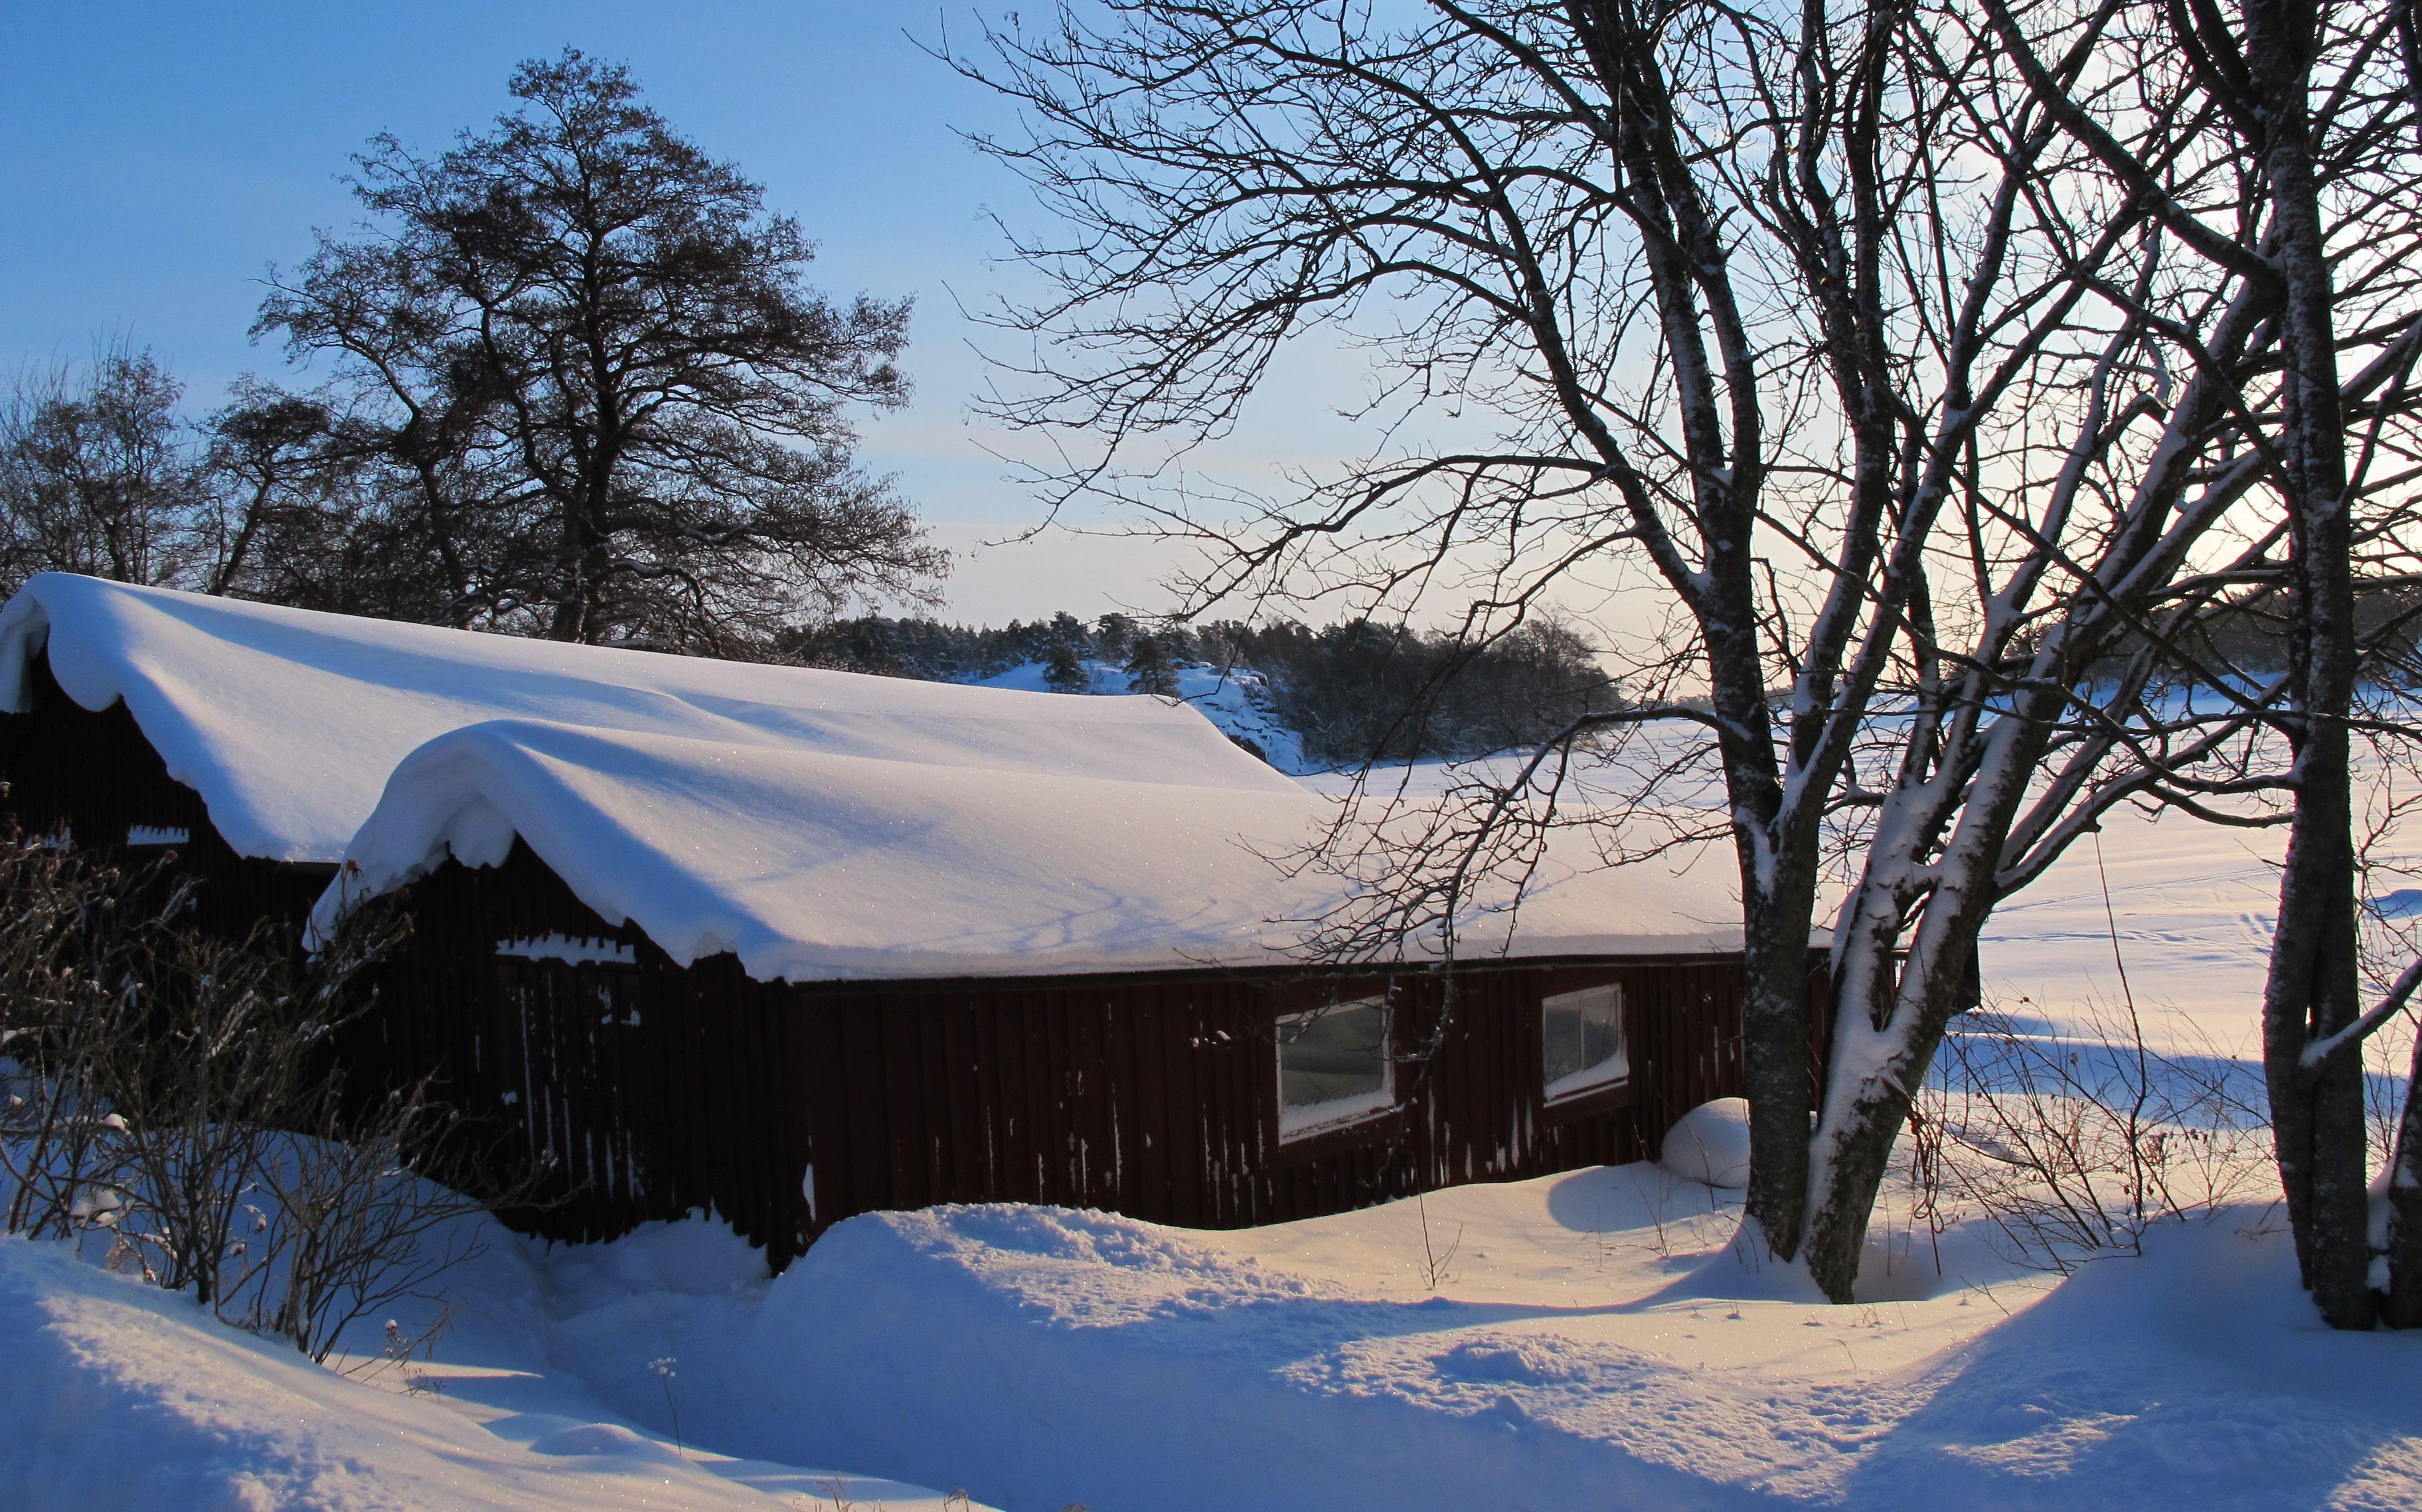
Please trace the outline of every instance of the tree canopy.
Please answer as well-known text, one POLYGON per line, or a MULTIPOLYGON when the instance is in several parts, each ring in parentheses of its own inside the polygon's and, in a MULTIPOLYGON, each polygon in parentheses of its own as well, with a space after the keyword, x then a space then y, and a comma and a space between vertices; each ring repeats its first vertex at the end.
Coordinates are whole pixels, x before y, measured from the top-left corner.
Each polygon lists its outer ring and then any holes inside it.
MULTIPOLYGON (((767 212, 761 187, 684 137, 642 101, 627 71, 572 52, 521 66, 510 86, 520 106, 432 156, 381 134, 358 159, 353 188, 368 218, 348 235, 324 234, 299 268, 274 275, 255 332, 282 338, 292 356, 330 363, 318 459, 343 459, 380 474, 370 554, 443 587, 447 619, 525 629, 560 639, 719 648, 860 598, 917 596, 946 565, 889 486, 856 465, 850 410, 903 403, 907 301, 828 301, 803 282, 813 250, 792 217, 767 212)), ((296 397, 262 389, 235 422, 260 429, 296 397)))

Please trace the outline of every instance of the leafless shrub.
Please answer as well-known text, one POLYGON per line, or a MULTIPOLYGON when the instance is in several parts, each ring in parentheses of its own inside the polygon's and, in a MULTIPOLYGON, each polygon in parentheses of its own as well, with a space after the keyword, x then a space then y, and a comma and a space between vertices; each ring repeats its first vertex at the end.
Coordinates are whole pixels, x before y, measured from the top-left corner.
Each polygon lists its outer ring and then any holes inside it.
MULTIPOLYGON (((865 1512, 871 1504, 861 1503, 851 1497, 846 1477, 834 1475, 816 1482, 819 1494, 816 1498, 801 1497, 801 1505, 808 1512, 865 1512)), ((945 1499, 946 1508, 953 1504, 945 1499)))
POLYGON ((2097 1010, 2075 1034, 2038 1032, 2005 1013, 1981 1010, 1963 1017, 1946 1038, 1935 1075, 1920 1090, 1903 1159, 1926 1224, 1938 1238, 1962 1210, 1985 1218, 2008 1259, 2066 1273, 2099 1255, 2137 1253, 2144 1232, 2158 1223, 2203 1214, 2265 1191, 2270 1178, 2268 1133, 2259 1072, 2197 1043, 2165 1052, 2149 1045, 2134 1009, 2097 1010))
MULTIPOLYGON (((540 1188, 550 1173, 535 1169, 496 1180, 488 1162, 469 1158, 480 1146, 464 1137, 455 1113, 432 1098, 426 1079, 387 1091, 367 1108, 322 1099, 314 1110, 319 1125, 306 1135, 285 1141, 257 1177, 268 1227, 255 1247, 262 1261, 253 1287, 244 1297, 241 1325, 286 1336, 315 1360, 324 1361, 353 1323, 407 1299, 443 1301, 439 1281, 448 1271, 485 1251, 472 1219, 494 1205, 544 1206, 540 1188)), ((443 1311, 428 1337, 442 1330, 451 1312, 443 1311)))
POLYGON ((130 939, 159 931, 187 902, 187 893, 152 874, 93 866, 55 843, 18 836, 0 850, 0 1049, 9 1057, 0 1065, 0 1177, 7 1178, 6 1227, 33 1238, 56 1239, 118 1224, 128 1121, 106 1096, 101 1072, 119 1037, 139 1029, 144 1004, 132 965, 130 939))
MULTIPOLYGON (((667 1402, 677 1451, 685 1453, 679 1424, 678 1405, 674 1390, 678 1363, 677 1358, 667 1356, 651 1359, 649 1369, 658 1378, 667 1402)), ((837 1489, 841 1484, 837 1477, 833 1484, 837 1489)), ((840 1500, 839 1492, 836 1489, 835 1499, 840 1500)))
POLYGON ((405 931, 399 914, 364 908, 308 958, 266 928, 231 941, 193 925, 194 882, 165 863, 134 870, 98 862, 49 842, 12 835, 0 843, 0 1174, 8 1229, 38 1238, 99 1239, 108 1264, 195 1296, 228 1323, 284 1336, 317 1362, 325 1360, 349 1324, 406 1296, 429 1296, 442 1272, 479 1253, 469 1218, 488 1201, 528 1201, 535 1174, 498 1189, 482 1179, 475 1142, 421 1080, 384 1088, 348 1081, 338 1041, 374 1001, 367 972, 405 931))
POLYGON ((356 1359, 344 1367, 343 1373, 356 1380, 374 1381, 392 1375, 399 1379, 404 1395, 443 1395, 443 1381, 413 1366, 416 1358, 426 1359, 432 1355, 434 1340, 451 1325, 455 1310, 450 1303, 442 1309, 435 1321, 417 1333, 408 1333, 396 1318, 388 1318, 384 1325, 384 1341, 380 1353, 356 1359))

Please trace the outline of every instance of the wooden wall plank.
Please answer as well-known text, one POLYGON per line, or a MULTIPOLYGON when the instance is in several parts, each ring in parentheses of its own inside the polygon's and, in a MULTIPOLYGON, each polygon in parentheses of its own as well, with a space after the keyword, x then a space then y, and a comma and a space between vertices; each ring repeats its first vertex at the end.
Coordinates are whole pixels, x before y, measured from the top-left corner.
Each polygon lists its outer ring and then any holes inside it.
POLYGON ((965 1050, 973 1088, 971 1096, 979 1113, 973 1135, 977 1146, 972 1153, 976 1190, 998 1201, 1006 1198, 1008 1171, 1004 1161, 1006 1105, 999 1037, 999 1022, 993 992, 978 990, 968 992, 966 1015, 965 1050))
POLYGON ((886 1014, 882 1004, 851 997, 842 1003, 844 1067, 842 1081, 847 1099, 854 1189, 850 1198, 857 1212, 908 1206, 894 1183, 893 1127, 889 1114, 891 1081, 886 1063, 889 1047, 884 1031, 886 1014))
POLYGON ((984 1170, 984 1151, 990 1138, 990 1105, 979 1091, 974 1029, 976 993, 960 990, 931 1002, 929 1024, 937 1043, 928 1055, 939 1064, 939 1083, 949 1116, 942 1133, 948 1189, 954 1203, 987 1201, 995 1190, 984 1170))
POLYGON ((1021 993, 996 990, 987 994, 988 1017, 994 1031, 989 1061, 999 1080, 1000 1146, 999 1161, 999 1190, 1007 1201, 1038 1201, 1036 1115, 1030 1095, 1031 1084, 1029 1065, 1032 1052, 1021 993))
POLYGON ((882 1039, 882 1073, 887 1093, 885 1137, 889 1145, 890 1176, 889 1205, 905 1209, 927 1206, 935 1200, 927 1176, 923 1071, 919 1044, 917 1005, 913 1001, 895 1005, 874 1015, 882 1039))
POLYGON ((1165 985, 1160 993, 1160 1058, 1163 1074, 1162 1164, 1169 1186, 1170 1223, 1195 1227, 1203 1222, 1203 1152, 1196 1089, 1196 1073, 1202 1061, 1203 1020, 1192 984, 1165 985))

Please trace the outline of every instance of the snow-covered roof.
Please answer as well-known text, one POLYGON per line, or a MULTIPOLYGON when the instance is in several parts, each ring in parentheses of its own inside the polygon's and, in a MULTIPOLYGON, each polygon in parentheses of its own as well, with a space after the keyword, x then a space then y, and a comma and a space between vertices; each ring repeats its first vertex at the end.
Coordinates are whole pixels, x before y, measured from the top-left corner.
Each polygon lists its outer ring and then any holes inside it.
MULTIPOLYGON (((199 790, 219 831, 243 854, 354 864, 342 888, 385 892, 455 858, 470 865, 501 863, 517 834, 604 918, 629 921, 679 961, 731 950, 752 977, 797 980, 1045 974, 1276 962, 1297 952, 1305 925, 1345 896, 1334 876, 1287 865, 1336 815, 1331 803, 1240 751, 1191 708, 1147 697, 1075 697, 574 647, 262 606, 44 574, 0 610, 0 700, 24 708, 25 660, 47 634, 53 669, 70 697, 97 709, 121 697, 175 777, 199 790)), ((1740 918, 1732 869, 1718 854, 1610 869, 1550 857, 1516 914, 1495 914, 1458 943, 1468 957, 1690 954, 1738 948, 1740 918)))
POLYGON ((438 736, 494 720, 530 720, 727 744, 884 757, 930 767, 1090 775, 1147 784, 1185 784, 1293 793, 1296 785, 1234 745, 1192 709, 1148 698, 1078 698, 561 644, 297 610, 53 573, 38 574, 0 610, 0 708, 26 709, 28 658, 48 640, 52 669, 68 696, 94 710, 121 699, 175 779, 198 791, 218 832, 239 854, 288 862, 338 863, 404 756, 438 736))
MULTIPOLYGON (((1285 865, 1334 814, 1329 803, 1289 784, 1183 784, 1026 770, 975 771, 916 760, 515 720, 472 725, 438 739, 405 758, 350 852, 360 871, 338 887, 384 892, 453 857, 472 865, 501 863, 516 834, 604 918, 632 921, 679 962, 731 949, 749 974, 763 980, 1050 974, 1202 965, 1269 965, 1292 955, 1310 918, 1344 896, 1336 878, 1285 865)), ((1692 953, 1738 947, 1740 912, 1716 857, 1681 875, 1664 862, 1612 870, 1549 866, 1524 902, 1510 943, 1502 919, 1466 933, 1464 953, 1540 956, 1692 953)))

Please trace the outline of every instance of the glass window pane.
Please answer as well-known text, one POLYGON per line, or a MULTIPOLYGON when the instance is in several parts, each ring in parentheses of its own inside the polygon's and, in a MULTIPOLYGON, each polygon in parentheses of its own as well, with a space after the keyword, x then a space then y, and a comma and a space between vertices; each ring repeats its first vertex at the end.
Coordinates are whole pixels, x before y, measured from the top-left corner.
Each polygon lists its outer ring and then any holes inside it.
POLYGON ((1355 1002, 1311 1013, 1285 1016, 1281 1021, 1282 1099, 1288 1105, 1301 1106, 1337 1100, 1380 1090, 1384 1078, 1385 1012, 1376 1004, 1355 1002))
POLYGON ((1383 1000, 1374 999, 1338 1005, 1312 1012, 1281 1016, 1278 1025, 1280 1087, 1282 1131, 1384 1107, 1391 1099, 1387 1040, 1387 1014, 1383 1000))
POLYGON ((1623 1080, 1628 1070, 1624 1039, 1624 1005, 1621 985, 1611 985, 1547 997, 1542 1003, 1543 1080, 1550 1096, 1623 1080))

